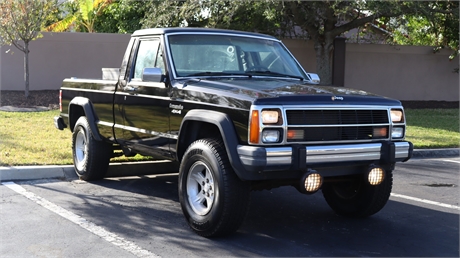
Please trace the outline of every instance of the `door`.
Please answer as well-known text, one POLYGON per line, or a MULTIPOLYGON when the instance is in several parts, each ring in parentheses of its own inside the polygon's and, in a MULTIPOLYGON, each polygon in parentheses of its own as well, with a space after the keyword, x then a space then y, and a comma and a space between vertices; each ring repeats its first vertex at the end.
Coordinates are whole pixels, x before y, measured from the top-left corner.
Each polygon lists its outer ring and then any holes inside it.
POLYGON ((135 57, 128 73, 129 79, 123 90, 124 99, 123 104, 124 118, 123 137, 129 147, 139 153, 158 158, 171 158, 168 144, 170 139, 169 130, 169 105, 170 101, 169 92, 169 87, 163 82, 145 82, 141 79, 144 68, 151 68, 156 67, 161 68, 164 74, 165 67, 159 38, 139 39, 137 46, 135 57))

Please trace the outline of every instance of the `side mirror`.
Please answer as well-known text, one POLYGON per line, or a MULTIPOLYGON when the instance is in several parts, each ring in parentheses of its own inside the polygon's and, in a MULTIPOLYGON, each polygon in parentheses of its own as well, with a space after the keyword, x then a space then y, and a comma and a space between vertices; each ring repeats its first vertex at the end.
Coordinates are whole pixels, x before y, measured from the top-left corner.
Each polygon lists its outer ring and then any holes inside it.
POLYGON ((164 76, 162 73, 162 72, 161 68, 156 68, 144 68, 142 75, 142 81, 147 82, 163 82, 164 78, 164 76))
POLYGON ((310 81, 314 83, 318 83, 318 84, 320 83, 320 79, 318 75, 314 73, 307 73, 307 74, 310 79, 310 81))

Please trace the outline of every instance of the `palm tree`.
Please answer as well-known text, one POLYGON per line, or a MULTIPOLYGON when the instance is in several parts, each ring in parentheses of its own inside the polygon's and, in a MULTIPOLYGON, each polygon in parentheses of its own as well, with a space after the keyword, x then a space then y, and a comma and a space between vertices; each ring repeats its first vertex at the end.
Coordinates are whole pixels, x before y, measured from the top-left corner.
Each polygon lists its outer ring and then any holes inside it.
POLYGON ((68 30, 73 27, 77 27, 83 26, 86 31, 90 33, 95 32, 94 28, 94 24, 96 20, 96 17, 102 13, 103 9, 110 5, 115 0, 70 0, 71 2, 76 4, 78 8, 76 12, 72 14, 67 15, 64 19, 53 24, 52 24, 44 29, 48 31, 60 32, 68 30))

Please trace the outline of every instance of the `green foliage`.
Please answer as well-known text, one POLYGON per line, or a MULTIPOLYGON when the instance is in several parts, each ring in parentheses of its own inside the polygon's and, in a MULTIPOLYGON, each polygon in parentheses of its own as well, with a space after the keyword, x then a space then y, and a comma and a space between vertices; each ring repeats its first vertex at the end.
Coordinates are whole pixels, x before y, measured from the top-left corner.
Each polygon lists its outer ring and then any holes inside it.
POLYGON ((146 2, 142 1, 134 0, 117 0, 108 5, 96 19, 94 25, 94 29, 99 32, 108 33, 132 33, 136 30, 141 29, 141 21, 144 17, 146 12, 147 7, 146 2))
POLYGON ((24 53, 29 52, 25 45, 29 42, 41 36, 40 33, 41 29, 46 22, 48 17, 56 8, 57 0, 50 1, 42 0, 0 0, 0 45, 13 45, 18 49, 24 53))
POLYGON ((145 18, 142 23, 144 28, 157 27, 205 27, 231 29, 249 31, 253 31, 270 34, 275 34, 280 26, 280 16, 273 7, 271 1, 250 1, 246 0, 228 1, 219 0, 211 1, 202 1, 190 0, 184 1, 166 0, 161 2, 155 1, 148 2, 148 10, 145 18))
POLYGON ((48 31, 60 32, 64 31, 73 30, 84 32, 96 32, 95 28, 95 24, 96 20, 102 13, 104 9, 111 4, 115 0, 77 0, 65 2, 63 9, 63 12, 67 12, 68 14, 60 20, 46 27, 47 32, 48 31))
POLYGON ((391 19, 382 20, 383 25, 387 27, 393 34, 392 43, 403 45, 413 45, 434 46, 436 51, 442 48, 448 48, 453 50, 450 60, 459 54, 459 1, 437 1, 435 2, 417 2, 417 6, 418 12, 414 14, 407 14, 391 19))

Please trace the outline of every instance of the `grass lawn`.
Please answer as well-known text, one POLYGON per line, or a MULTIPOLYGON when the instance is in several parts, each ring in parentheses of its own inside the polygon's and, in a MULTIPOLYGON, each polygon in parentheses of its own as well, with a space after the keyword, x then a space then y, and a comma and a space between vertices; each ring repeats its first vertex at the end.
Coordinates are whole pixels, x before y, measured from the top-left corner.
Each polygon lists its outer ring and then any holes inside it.
POLYGON ((406 109, 405 111, 407 123, 407 129, 406 140, 410 141, 414 144, 415 148, 434 148, 459 147, 460 143, 459 120, 459 109, 406 109))
MULTIPOLYGON (((71 143, 71 133, 69 129, 62 131, 55 129, 53 122, 53 117, 58 115, 60 111, 37 112, 4 112, 0 111, 0 166, 21 165, 39 165, 72 164, 71 143)), ((406 109, 407 131, 407 135, 406 139, 414 143, 415 148, 434 148, 459 147, 460 142, 459 121, 459 109, 406 109)), ((123 157, 114 159, 112 161, 128 161, 143 159, 140 155, 129 159, 123 157)))

